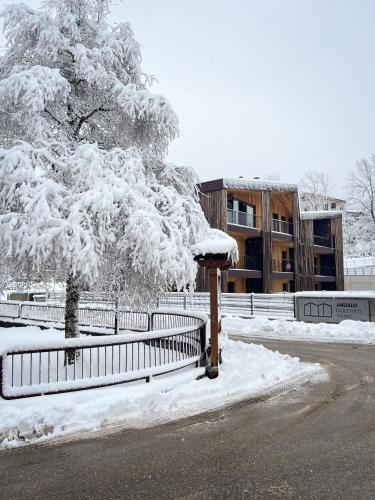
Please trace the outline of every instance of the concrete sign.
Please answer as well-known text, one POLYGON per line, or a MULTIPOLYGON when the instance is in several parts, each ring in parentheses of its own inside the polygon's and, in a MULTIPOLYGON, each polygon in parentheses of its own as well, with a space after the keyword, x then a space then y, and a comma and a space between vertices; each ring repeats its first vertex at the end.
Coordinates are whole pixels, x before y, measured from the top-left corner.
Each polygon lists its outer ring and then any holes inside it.
POLYGON ((342 298, 308 297, 297 297, 297 304, 298 320, 309 322, 317 322, 338 323, 346 319, 361 321, 370 321, 369 300, 364 299, 342 298))

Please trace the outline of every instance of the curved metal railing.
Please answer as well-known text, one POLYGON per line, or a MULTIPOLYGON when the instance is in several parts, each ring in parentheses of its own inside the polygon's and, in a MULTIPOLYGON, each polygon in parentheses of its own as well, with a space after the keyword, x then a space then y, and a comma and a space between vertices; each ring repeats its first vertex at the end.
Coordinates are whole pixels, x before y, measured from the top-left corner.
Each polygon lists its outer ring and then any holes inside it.
MULTIPOLYGON (((107 386, 145 379, 148 383, 152 377, 174 371, 193 364, 197 366, 206 364, 206 329, 207 317, 201 314, 181 311, 160 310, 152 313, 141 313, 147 317, 148 331, 140 333, 131 333, 120 335, 108 335, 104 337, 81 337, 76 339, 46 340, 43 344, 31 343, 27 345, 9 347, 0 354, 0 396, 5 399, 13 399, 48 394, 53 394, 107 386)), ((140 312, 128 313, 128 322, 132 318, 136 327, 139 322, 140 312)))

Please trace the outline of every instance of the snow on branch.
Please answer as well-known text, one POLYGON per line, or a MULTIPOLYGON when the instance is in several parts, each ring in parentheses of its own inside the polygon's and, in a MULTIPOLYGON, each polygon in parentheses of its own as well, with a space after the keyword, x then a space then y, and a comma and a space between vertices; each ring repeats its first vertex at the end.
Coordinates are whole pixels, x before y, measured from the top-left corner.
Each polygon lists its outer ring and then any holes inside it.
POLYGON ((35 113, 44 110, 45 106, 59 98, 66 99, 70 90, 70 86, 66 79, 62 77, 58 69, 53 69, 36 65, 29 69, 25 69, 12 74, 7 78, 0 80, 0 101, 2 105, 10 108, 15 106, 28 113, 35 113))

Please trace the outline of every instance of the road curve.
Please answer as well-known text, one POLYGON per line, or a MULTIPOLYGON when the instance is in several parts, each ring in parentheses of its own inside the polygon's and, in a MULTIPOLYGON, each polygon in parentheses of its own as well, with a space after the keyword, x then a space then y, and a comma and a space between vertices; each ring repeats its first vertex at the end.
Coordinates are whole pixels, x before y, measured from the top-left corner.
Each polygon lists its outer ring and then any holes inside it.
POLYGON ((263 402, 244 402, 223 410, 144 430, 125 431, 107 436, 55 446, 37 446, 0 453, 0 495, 1 499, 139 499, 257 498, 262 499, 299 498, 307 499, 375 499, 375 347, 267 340, 262 342, 257 339, 255 343, 262 343, 271 349, 297 356, 304 360, 321 362, 331 375, 329 381, 306 386, 263 402))

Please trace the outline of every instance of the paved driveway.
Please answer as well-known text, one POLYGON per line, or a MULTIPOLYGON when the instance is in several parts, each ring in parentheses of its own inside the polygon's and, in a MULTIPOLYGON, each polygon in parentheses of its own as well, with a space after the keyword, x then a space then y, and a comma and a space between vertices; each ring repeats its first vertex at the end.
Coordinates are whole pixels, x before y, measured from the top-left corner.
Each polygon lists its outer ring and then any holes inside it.
POLYGON ((244 402, 224 410, 145 430, 127 431, 84 441, 67 443, 56 446, 39 446, 0 454, 0 495, 2 499, 34 498, 43 499, 176 498, 196 499, 209 498, 228 498, 375 499, 375 347, 271 341, 264 341, 265 346, 311 361, 321 361, 330 374, 330 381, 301 388, 263 402, 244 402))

